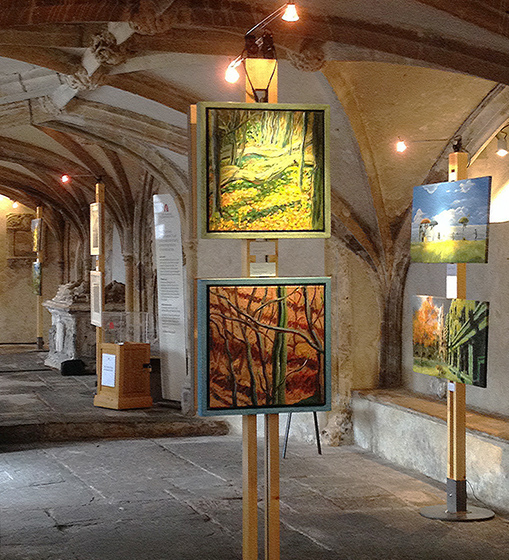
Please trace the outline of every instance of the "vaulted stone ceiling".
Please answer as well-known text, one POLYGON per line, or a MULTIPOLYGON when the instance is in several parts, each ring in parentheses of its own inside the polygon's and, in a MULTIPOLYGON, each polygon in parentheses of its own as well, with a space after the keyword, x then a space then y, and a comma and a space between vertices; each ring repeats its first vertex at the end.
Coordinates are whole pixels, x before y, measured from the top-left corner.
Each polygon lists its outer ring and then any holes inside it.
MULTIPOLYGON (((93 189, 89 176, 103 175, 108 187, 110 212, 120 229, 132 220, 132 204, 136 200, 135 169, 144 169, 163 183, 170 183, 183 212, 186 206, 187 140, 186 112, 190 103, 205 99, 243 99, 242 89, 227 86, 223 79, 224 64, 242 50, 244 32, 281 4, 272 1, 246 2, 170 0, 68 0, 64 2, 41 0, 6 0, 0 15, 0 192, 34 205, 40 203, 53 207, 54 220, 69 219, 81 233, 93 189), (64 191, 57 178, 65 171, 80 176, 64 191)), ((443 0, 346 1, 304 0, 298 4, 302 19, 293 26, 277 21, 271 24, 281 61, 281 101, 325 101, 336 105, 336 127, 333 131, 337 173, 333 181, 336 232, 371 262, 391 261, 391 249, 409 203, 411 185, 443 176, 443 161, 455 135, 460 134, 474 155, 505 122, 508 115, 501 108, 507 96, 505 84, 509 84, 509 29, 503 3, 466 0, 456 4, 443 0), (403 158, 396 158, 391 146, 398 134, 410 140, 440 140, 414 145, 403 158)))

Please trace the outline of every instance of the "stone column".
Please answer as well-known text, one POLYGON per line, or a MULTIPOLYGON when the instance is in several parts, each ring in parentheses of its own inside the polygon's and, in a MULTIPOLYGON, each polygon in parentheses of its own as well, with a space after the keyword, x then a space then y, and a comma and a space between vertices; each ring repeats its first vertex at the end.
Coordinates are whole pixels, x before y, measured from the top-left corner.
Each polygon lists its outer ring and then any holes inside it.
POLYGON ((134 311, 134 258, 132 254, 125 254, 123 255, 125 270, 125 311, 130 312, 134 311))
POLYGON ((350 289, 350 278, 348 268, 348 250, 335 238, 326 239, 325 256, 325 263, 326 275, 331 277, 331 360, 332 406, 331 411, 327 416, 327 424, 323 432, 324 438, 329 445, 335 446, 345 443, 350 443, 352 439, 352 427, 350 403, 353 374, 352 351, 352 315, 350 289))

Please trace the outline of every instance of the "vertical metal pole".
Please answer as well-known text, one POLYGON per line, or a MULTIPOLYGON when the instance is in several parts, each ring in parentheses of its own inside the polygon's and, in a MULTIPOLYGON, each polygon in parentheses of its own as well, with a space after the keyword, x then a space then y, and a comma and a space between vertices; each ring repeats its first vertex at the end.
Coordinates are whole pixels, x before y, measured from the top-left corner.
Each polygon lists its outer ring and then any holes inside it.
POLYGON ((286 426, 285 433, 283 448, 283 452, 282 457, 286 459, 286 455, 287 449, 289 436, 291 423, 292 415, 291 411, 287 417, 287 422, 286 426))

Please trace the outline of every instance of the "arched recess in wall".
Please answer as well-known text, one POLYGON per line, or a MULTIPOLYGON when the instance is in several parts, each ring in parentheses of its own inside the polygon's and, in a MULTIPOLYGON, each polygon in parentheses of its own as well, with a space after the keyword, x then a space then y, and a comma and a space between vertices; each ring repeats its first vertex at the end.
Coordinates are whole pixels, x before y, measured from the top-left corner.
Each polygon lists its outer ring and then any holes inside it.
MULTIPOLYGON (((124 212, 116 216, 115 224, 119 229, 126 274, 126 311, 147 312, 157 328, 159 343, 163 343, 161 328, 157 321, 158 314, 157 297, 157 273, 155 263, 153 194, 169 195, 175 203, 180 220, 177 226, 180 239, 189 240, 190 228, 188 217, 191 213, 190 204, 191 200, 186 176, 175 163, 155 148, 155 142, 165 149, 167 145, 182 154, 187 152, 187 140, 181 131, 143 116, 126 111, 119 115, 119 110, 100 104, 77 101, 70 106, 82 114, 87 113, 89 118, 78 126, 72 110, 62 112, 58 117, 44 123, 43 130, 73 153, 85 165, 96 172, 106 173, 106 205, 112 214, 119 209, 124 212), (74 138, 100 149, 108 156, 109 164, 99 169, 99 158, 94 159, 77 146, 74 138), (152 127, 151 133, 144 136, 138 131, 142 125, 149 129, 148 124, 152 127), (114 192, 108 191, 108 184, 114 184, 114 192)), ((179 345, 182 355, 180 360, 172 359, 171 367, 162 368, 163 396, 179 401, 186 375, 185 347, 188 335, 185 321, 175 329, 183 342, 179 345), (177 376, 180 380, 180 387, 175 380, 177 376)), ((170 362, 164 358, 169 351, 161 346, 160 353, 164 367, 170 362)), ((185 251, 187 257, 192 260, 196 257, 189 251, 185 251)), ((183 254, 183 247, 181 242, 179 249, 183 254)))

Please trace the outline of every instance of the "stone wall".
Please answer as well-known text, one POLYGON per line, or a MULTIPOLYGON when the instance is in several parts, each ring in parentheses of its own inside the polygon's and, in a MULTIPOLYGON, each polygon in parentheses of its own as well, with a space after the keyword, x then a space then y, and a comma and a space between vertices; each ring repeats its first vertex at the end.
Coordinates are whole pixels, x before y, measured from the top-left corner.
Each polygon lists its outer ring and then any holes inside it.
MULTIPOLYGON (((30 254, 30 245, 31 233, 29 229, 31 218, 35 218, 35 212, 31 209, 19 204, 17 208, 12 208, 13 201, 0 196, 0 307, 2 311, 0 318, 0 343, 9 343, 36 342, 36 296, 32 290, 32 263, 35 257, 30 254)), ((51 233, 46 228, 45 257, 43 272, 43 298, 51 297, 55 294, 59 276, 59 269, 57 261, 58 247, 51 233)), ((44 340, 47 341, 51 320, 49 313, 43 311, 44 325, 44 340)))
MULTIPOLYGON (((445 405, 441 404, 443 419, 416 410, 396 402, 385 402, 375 396, 354 395, 352 402, 355 443, 364 449, 368 450, 389 461, 403 467, 415 470, 435 480, 445 483, 447 475, 447 426, 445 420, 445 405)), ((509 511, 509 486, 507 482, 509 475, 509 440, 505 437, 498 437, 482 431, 483 415, 478 415, 471 423, 478 426, 478 430, 467 429, 467 453, 466 457, 467 491, 493 508, 509 511)), ((444 504, 447 496, 444 490, 444 504)))

